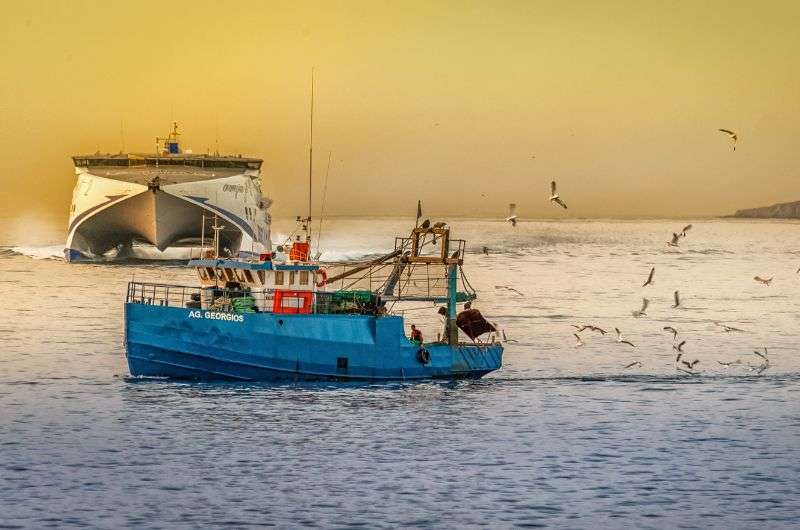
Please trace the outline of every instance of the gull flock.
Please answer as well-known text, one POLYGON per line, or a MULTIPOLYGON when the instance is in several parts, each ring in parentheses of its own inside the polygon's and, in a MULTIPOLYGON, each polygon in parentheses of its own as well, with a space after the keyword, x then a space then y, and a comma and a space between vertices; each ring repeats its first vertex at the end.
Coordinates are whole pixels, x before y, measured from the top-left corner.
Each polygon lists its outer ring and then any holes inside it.
MULTIPOLYGON (((688 340, 684 338, 677 328, 671 324, 662 327, 663 331, 670 334, 672 342, 671 347, 675 354, 674 367, 677 372, 689 375, 700 375, 704 361, 690 354, 687 345, 688 340)), ((744 362, 740 359, 729 361, 716 361, 719 365, 727 369, 738 367, 755 374, 760 375, 771 366, 767 348, 763 346, 761 350, 752 350, 757 362, 744 362)), ((573 334, 576 339, 575 347, 584 346, 586 343, 582 334, 586 331, 597 331, 605 336, 605 331, 593 324, 571 324, 576 329, 573 334)), ((647 311, 650 306, 650 299, 643 296, 641 306, 631 312, 634 318, 647 317, 647 311)), ((673 233, 673 238, 666 244, 670 246, 678 246, 681 240, 692 227, 691 223, 679 231, 673 233)), ((720 322, 713 323, 723 333, 746 333, 743 329, 720 322)), ((627 346, 631 349, 636 349, 636 344, 630 340, 625 339, 620 329, 615 327, 616 343, 627 346)), ((645 289, 655 284, 656 268, 652 266, 640 288, 645 289)), ((622 369, 640 368, 644 366, 643 359, 633 359, 624 365, 622 369)), ((674 303, 670 307, 675 310, 682 309, 679 291, 675 290, 673 294, 674 303)), ((765 286, 770 286, 773 278, 763 278, 759 276, 755 276, 754 280, 765 286)))
MULTIPOLYGON (((695 376, 701 373, 704 361, 691 355, 685 348, 688 342, 674 326, 668 325, 661 328, 671 335, 672 342, 671 347, 675 354, 674 367, 677 372, 695 376)), ((771 367, 767 348, 762 346, 761 350, 753 350, 756 362, 744 362, 740 359, 716 362, 726 369, 737 367, 758 375, 771 367)), ((575 330, 572 334, 575 340, 574 348, 584 347, 586 338, 585 332, 598 333, 601 339, 607 331, 593 324, 571 324, 575 330)), ((679 247, 682 239, 686 238, 693 225, 689 224, 673 233, 665 245, 671 247, 679 247)), ((557 184, 554 179, 550 185, 549 203, 557 207, 567 210, 567 204, 557 191, 557 184)), ((646 317, 650 301, 647 297, 642 297, 641 307, 631 312, 634 318, 646 317)), ((615 327, 616 343, 627 346, 630 351, 637 347, 632 341, 625 339, 620 329, 615 327)), ((723 333, 745 333, 745 330, 720 322, 713 323, 723 333)), ((642 290, 655 284, 656 267, 651 267, 647 276, 641 286, 642 290)), ((515 203, 509 205, 509 213, 505 221, 516 227, 518 222, 515 203)), ((674 290, 672 309, 677 310, 683 309, 679 290, 674 290)), ((766 287, 771 286, 774 277, 765 278, 757 274, 752 280, 766 287)), ((727 129, 718 129, 729 137, 734 151, 738 137, 736 133, 727 129)), ((624 365, 623 369, 645 366, 641 359, 633 359, 624 365)), ((505 286, 495 286, 496 289, 503 289, 522 295, 518 290, 505 286)), ((488 255, 488 249, 484 246, 484 253, 488 255)), ((796 271, 800 275, 800 268, 796 271)))

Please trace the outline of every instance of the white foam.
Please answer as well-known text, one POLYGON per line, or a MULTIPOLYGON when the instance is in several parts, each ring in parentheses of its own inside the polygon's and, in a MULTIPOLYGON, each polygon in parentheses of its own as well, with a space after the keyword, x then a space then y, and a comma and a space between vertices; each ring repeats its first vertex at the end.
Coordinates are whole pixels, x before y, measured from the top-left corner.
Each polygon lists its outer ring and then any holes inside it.
POLYGON ((39 260, 46 259, 64 259, 64 249, 63 245, 49 245, 45 246, 21 246, 5 247, 9 250, 17 254, 39 260))

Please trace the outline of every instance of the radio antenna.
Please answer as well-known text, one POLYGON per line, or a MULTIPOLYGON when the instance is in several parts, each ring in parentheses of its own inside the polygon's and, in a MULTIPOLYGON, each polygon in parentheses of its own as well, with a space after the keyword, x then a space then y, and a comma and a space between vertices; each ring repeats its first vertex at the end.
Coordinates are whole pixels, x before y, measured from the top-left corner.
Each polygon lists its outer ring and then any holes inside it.
POLYGON ((309 152, 309 177, 308 200, 308 222, 310 223, 311 219, 312 199, 312 187, 313 165, 313 139, 314 105, 314 67, 311 68, 311 89, 310 112, 310 129, 309 152))

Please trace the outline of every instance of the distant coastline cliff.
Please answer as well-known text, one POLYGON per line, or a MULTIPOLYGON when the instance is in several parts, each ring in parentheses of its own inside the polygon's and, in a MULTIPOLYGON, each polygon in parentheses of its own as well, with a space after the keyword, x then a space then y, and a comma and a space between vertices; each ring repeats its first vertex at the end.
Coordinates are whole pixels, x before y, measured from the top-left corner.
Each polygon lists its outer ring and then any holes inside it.
POLYGON ((756 208, 737 210, 732 217, 749 218, 782 219, 800 219, 800 201, 793 201, 795 202, 780 203, 769 206, 756 208))

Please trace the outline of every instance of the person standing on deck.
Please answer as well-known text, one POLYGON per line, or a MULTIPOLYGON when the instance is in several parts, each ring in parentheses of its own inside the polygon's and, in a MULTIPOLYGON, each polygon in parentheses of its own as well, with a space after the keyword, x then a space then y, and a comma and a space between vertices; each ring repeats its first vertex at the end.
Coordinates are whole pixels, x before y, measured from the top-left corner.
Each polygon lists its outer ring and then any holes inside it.
POLYGON ((422 345, 423 341, 423 337, 421 332, 413 323, 411 326, 411 332, 410 341, 420 345, 422 345))

